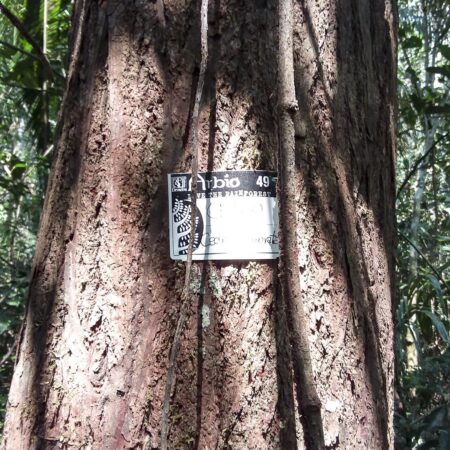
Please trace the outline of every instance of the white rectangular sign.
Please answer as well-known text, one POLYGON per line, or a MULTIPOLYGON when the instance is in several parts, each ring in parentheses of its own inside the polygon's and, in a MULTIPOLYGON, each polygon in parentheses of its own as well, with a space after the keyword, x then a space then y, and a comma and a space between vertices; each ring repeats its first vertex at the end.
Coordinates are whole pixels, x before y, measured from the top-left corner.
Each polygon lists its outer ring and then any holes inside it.
MULTIPOLYGON (((226 259, 241 260, 274 259, 279 256, 278 237, 278 217, 276 195, 276 173, 265 171, 218 171, 199 173, 197 182, 196 225, 193 253, 193 260, 222 260, 226 259)), ((186 260, 190 240, 192 205, 191 182, 191 174, 187 173, 168 174, 170 243, 170 255, 173 260, 186 260)))

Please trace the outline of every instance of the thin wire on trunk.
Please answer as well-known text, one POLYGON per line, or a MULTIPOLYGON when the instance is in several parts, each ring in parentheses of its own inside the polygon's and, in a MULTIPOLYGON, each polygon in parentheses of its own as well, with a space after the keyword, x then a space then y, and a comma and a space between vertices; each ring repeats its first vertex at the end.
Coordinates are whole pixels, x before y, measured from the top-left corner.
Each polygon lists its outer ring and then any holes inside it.
POLYGON ((298 402, 304 428, 306 450, 321 450, 325 448, 323 427, 321 413, 321 404, 315 386, 307 333, 308 327, 302 300, 299 275, 300 273, 298 259, 299 253, 296 234, 297 226, 296 184, 295 147, 295 117, 298 113, 298 105, 295 93, 293 53, 293 19, 292 0, 279 0, 279 11, 278 90, 278 121, 279 143, 278 168, 279 175, 278 188, 280 236, 280 255, 279 266, 283 297, 289 316, 289 332, 292 350, 292 358, 298 402))
POLYGON ((198 177, 198 120, 207 64, 208 54, 208 47, 207 36, 208 24, 207 20, 208 10, 208 0, 202 0, 200 17, 201 21, 201 56, 200 69, 190 127, 190 134, 192 135, 191 198, 191 226, 189 244, 188 248, 186 266, 184 286, 182 294, 182 302, 171 349, 169 360, 168 372, 166 382, 162 415, 161 422, 161 450, 167 450, 168 446, 168 435, 170 412, 170 401, 175 383, 176 379, 176 365, 180 344, 181 335, 185 325, 189 301, 191 297, 190 287, 192 275, 192 258, 195 235, 196 223, 197 177, 198 177))

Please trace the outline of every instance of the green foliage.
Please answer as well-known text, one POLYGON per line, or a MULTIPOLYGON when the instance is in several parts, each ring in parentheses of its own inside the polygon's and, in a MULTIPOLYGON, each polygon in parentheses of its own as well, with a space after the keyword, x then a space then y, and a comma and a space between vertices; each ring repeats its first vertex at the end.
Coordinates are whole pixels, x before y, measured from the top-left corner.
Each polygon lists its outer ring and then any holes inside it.
POLYGON ((64 82, 64 73, 71 2, 66 0, 48 0, 47 36, 45 49, 43 45, 44 27, 44 0, 1 1, 20 20, 27 31, 44 52, 50 63, 50 70, 34 47, 4 15, 0 14, 0 217, 0 432, 2 427, 8 390, 15 357, 15 346, 23 313, 36 234, 51 154, 51 145, 55 122, 64 82))
MULTIPOLYGON (((396 436, 399 449, 450 449, 450 336, 449 303, 450 199, 448 191, 450 154, 446 150, 450 143, 450 41, 450 0, 399 0, 400 25, 399 36, 399 98, 398 185, 397 208, 399 239, 397 259, 397 300, 396 315, 397 391, 396 436)), ((48 19, 44 24, 44 0, 1 0, 20 20, 24 27, 44 52, 48 65, 33 45, 0 13, 0 332, 0 430, 2 426, 7 393, 14 361, 14 348, 23 312, 34 244, 52 147, 51 143, 65 75, 67 39, 71 6, 71 0, 48 0, 48 19), (47 38, 44 44, 44 28, 47 38)))
POLYGON ((448 32, 450 25, 450 2, 446 0, 401 0, 399 4, 400 19, 399 42, 399 141, 397 213, 399 236, 397 266, 396 350, 397 358, 397 389, 396 440, 398 449, 450 449, 450 339, 448 263, 450 218, 449 175, 449 155, 446 150, 449 144, 450 110, 449 88, 450 84, 450 50, 448 32))

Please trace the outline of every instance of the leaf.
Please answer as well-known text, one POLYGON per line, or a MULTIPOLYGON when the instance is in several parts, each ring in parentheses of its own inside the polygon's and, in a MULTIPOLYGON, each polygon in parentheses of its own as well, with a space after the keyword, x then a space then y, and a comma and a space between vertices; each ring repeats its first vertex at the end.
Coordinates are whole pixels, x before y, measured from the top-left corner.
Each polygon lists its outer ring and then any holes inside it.
POLYGON ((423 99, 416 94, 411 94, 410 97, 411 102, 416 110, 420 113, 424 109, 425 105, 425 103, 423 99))
POLYGON ((6 331, 10 329, 11 323, 10 321, 6 321, 4 322, 0 322, 0 335, 1 335, 6 331))
POLYGON ((6 59, 8 59, 12 57, 16 52, 11 46, 7 45, 5 44, 7 43, 0 42, 0 56, 6 59))
POLYGON ((446 344, 450 344, 450 339, 447 331, 445 326, 438 316, 434 313, 428 310, 421 310, 419 311, 429 317, 441 337, 446 344))
POLYGON ((429 279, 435 290, 438 297, 441 298, 443 297, 441 286, 439 280, 432 274, 426 274, 427 278, 429 279))
POLYGON ((435 291, 438 298, 440 307, 443 314, 448 317, 449 312, 448 307, 448 303, 446 298, 444 298, 441 283, 437 277, 436 277, 432 274, 427 274, 426 276, 430 281, 435 291))
POLYGON ((443 236, 437 236, 436 239, 438 242, 450 242, 450 236, 445 236, 445 235, 443 236))
POLYGON ((5 303, 10 306, 15 307, 21 306, 22 302, 22 300, 20 299, 10 299, 5 302, 5 303))
POLYGON ((402 42, 403 49, 419 48, 422 47, 422 40, 420 37, 416 36, 411 36, 407 38, 402 42))
POLYGON ((27 167, 28 166, 24 163, 17 163, 19 164, 15 164, 12 170, 12 178, 16 180, 21 178, 26 171, 27 167))
POLYGON ((426 68, 427 72, 433 74, 437 74, 442 75, 448 77, 450 77, 450 65, 445 65, 447 66, 431 66, 426 68))
POLYGON ((438 47, 441 53, 446 59, 450 60, 450 46, 442 44, 438 46, 438 47))
POLYGON ((415 324, 410 321, 407 325, 410 331, 413 338, 413 342, 417 353, 421 359, 422 355, 422 348, 420 342, 420 336, 421 334, 415 324))
POLYGON ((414 83, 419 83, 420 81, 418 74, 411 66, 408 66, 405 71, 405 72, 411 79, 414 83))
POLYGON ((424 109, 425 112, 429 114, 445 114, 450 113, 450 105, 426 105, 424 109))

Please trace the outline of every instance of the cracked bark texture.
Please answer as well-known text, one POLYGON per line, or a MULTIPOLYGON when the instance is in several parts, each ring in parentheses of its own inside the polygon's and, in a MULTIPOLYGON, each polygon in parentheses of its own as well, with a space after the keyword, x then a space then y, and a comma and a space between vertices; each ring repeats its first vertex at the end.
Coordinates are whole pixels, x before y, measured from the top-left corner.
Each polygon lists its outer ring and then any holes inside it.
MULTIPOLYGON (((200 60, 199 2, 176 0, 75 1, 70 66, 56 140, 56 150, 39 232, 26 314, 8 406, 3 449, 157 449, 169 350, 183 286, 184 264, 169 260, 166 173, 190 170, 187 132, 200 60)), ((307 321, 313 371, 322 408, 326 448, 379 449, 392 448, 393 383, 392 313, 394 232, 395 14, 392 0, 306 0, 294 2, 294 70, 301 121, 296 124, 296 184, 300 281, 307 321)), ((236 262, 194 263, 196 292, 178 357, 177 384, 172 398, 169 449, 304 449, 302 425, 295 411, 285 312, 277 299, 276 263, 236 262)), ((200 169, 276 169, 276 87, 277 17, 275 1, 209 0, 209 59, 199 125, 200 169)))

